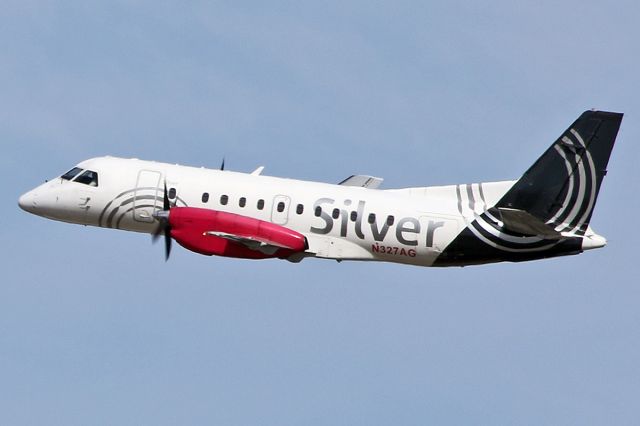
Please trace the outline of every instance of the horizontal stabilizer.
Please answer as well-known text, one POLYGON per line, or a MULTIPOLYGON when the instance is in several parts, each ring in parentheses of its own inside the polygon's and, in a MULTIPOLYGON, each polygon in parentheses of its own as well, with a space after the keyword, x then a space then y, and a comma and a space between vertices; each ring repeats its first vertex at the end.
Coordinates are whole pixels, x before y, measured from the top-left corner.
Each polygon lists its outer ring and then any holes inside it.
POLYGON ((382 184, 383 180, 382 178, 364 175, 353 175, 339 183, 339 185, 347 186, 362 187, 372 189, 376 189, 382 184))
POLYGON ((505 228, 508 230, 525 235, 534 236, 550 240, 558 240, 564 238, 561 234, 553 228, 534 216, 523 210, 500 207, 498 210, 505 228))

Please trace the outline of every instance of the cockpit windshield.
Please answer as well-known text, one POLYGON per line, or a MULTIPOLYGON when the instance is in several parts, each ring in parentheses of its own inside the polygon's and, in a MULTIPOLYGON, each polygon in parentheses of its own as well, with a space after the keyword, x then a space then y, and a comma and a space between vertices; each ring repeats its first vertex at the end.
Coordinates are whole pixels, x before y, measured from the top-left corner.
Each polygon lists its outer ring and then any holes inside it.
POLYGON ((61 179, 75 182, 95 187, 99 186, 98 185, 98 173, 94 171, 88 170, 84 170, 78 167, 74 167, 65 174, 61 176, 61 179))
POLYGON ((86 170, 79 176, 73 181, 76 182, 96 187, 98 186, 98 174, 95 172, 90 170, 86 170))
POLYGON ((61 176, 61 179, 66 180, 70 180, 72 179, 82 171, 82 169, 78 167, 75 167, 73 168, 61 176))

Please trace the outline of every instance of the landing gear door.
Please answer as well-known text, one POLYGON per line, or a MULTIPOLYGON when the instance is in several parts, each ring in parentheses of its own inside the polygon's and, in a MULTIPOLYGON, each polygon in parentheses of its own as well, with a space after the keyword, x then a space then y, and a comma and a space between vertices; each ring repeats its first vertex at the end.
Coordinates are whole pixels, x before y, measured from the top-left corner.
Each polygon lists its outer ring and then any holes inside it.
POLYGON ((135 221, 150 223, 154 222, 153 213, 159 208, 162 203, 163 193, 162 195, 160 185, 161 177, 161 173, 157 171, 147 170, 141 170, 138 174, 137 181, 134 193, 133 206, 133 217, 135 221))

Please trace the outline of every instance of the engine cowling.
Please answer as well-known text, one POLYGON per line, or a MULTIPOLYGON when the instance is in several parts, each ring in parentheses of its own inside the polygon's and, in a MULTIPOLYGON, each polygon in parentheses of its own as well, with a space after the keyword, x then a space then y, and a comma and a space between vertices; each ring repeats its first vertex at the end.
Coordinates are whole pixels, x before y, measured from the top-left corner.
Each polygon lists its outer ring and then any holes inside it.
POLYGON ((252 259, 276 258, 287 258, 295 253, 304 252, 308 246, 304 235, 291 229, 265 221, 241 215, 221 211, 188 207, 175 207, 170 210, 169 218, 170 232, 171 237, 182 246, 190 250, 201 254, 252 259), (246 245, 241 242, 246 240, 272 249, 264 250, 246 245), (230 237, 219 236, 225 234, 230 237))

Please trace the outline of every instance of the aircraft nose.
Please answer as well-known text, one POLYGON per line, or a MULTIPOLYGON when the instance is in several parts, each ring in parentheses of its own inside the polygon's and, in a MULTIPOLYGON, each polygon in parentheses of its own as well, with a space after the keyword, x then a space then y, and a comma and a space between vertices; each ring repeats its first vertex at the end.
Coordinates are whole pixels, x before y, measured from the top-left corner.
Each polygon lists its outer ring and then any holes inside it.
POLYGON ((36 198, 36 194, 32 191, 30 191, 19 197, 18 204, 20 208, 32 214, 35 210, 37 205, 36 198))

